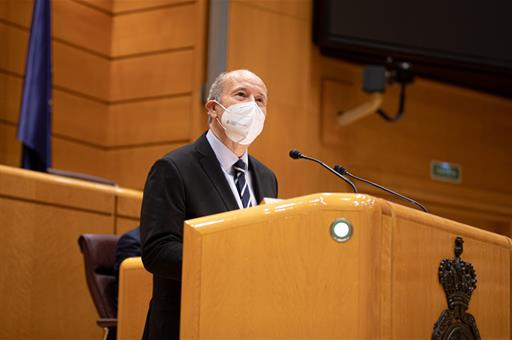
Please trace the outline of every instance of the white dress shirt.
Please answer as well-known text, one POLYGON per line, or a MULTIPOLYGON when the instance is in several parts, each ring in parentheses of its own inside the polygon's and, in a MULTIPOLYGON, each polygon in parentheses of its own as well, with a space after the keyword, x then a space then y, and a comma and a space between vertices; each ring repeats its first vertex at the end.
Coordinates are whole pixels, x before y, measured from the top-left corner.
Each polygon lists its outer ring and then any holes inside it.
MULTIPOLYGON (((248 167, 248 153, 246 151, 240 158, 224 145, 211 130, 208 130, 206 137, 216 156, 216 157, 220 164, 223 172, 231 189, 239 207, 242 208, 242 204, 241 199, 235 184, 235 173, 232 166, 241 158, 248 167)), ((255 206, 257 205, 253 189, 251 175, 248 168, 246 169, 245 176, 250 194, 250 206, 255 206)))

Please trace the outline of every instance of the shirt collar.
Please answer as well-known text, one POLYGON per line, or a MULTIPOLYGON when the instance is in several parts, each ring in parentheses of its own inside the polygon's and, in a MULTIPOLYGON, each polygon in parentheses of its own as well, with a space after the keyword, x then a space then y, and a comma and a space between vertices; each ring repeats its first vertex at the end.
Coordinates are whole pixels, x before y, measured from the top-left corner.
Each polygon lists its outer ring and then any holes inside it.
POLYGON ((231 174, 232 172, 232 167, 234 163, 241 159, 248 165, 248 154, 246 151, 240 158, 235 154, 221 142, 215 134, 210 130, 207 131, 206 137, 216 156, 223 170, 231 174))

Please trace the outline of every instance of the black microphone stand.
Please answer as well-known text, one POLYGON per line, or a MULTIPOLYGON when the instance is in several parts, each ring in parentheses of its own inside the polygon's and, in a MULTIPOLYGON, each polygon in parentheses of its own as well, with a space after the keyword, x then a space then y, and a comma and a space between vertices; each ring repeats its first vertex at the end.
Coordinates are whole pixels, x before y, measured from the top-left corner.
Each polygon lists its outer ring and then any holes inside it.
POLYGON ((339 165, 335 165, 333 169, 341 175, 345 175, 355 179, 366 183, 370 185, 378 188, 382 190, 400 198, 414 205, 425 212, 428 212, 425 206, 414 200, 400 194, 392 190, 375 183, 360 177, 354 175, 349 172, 343 167, 339 165))
POLYGON ((300 158, 312 161, 319 164, 326 169, 334 174, 338 177, 340 178, 350 185, 354 193, 358 193, 358 190, 354 183, 347 178, 342 174, 339 173, 319 160, 307 156, 301 153, 300 151, 296 150, 292 150, 289 152, 289 156, 293 159, 300 159, 300 158))

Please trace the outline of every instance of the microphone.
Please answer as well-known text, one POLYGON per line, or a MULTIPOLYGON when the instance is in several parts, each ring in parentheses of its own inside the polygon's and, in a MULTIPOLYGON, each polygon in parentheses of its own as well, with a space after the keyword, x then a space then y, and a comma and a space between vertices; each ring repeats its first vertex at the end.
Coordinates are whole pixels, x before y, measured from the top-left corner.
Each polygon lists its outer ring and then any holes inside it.
POLYGON ((289 156, 293 159, 304 159, 312 161, 317 163, 328 170, 334 174, 338 177, 342 179, 349 184, 354 192, 354 193, 358 193, 358 190, 354 183, 347 178, 342 174, 339 173, 324 163, 314 158, 309 157, 301 153, 300 151, 296 150, 292 150, 289 152, 289 156))
POLYGON ((426 208, 423 205, 416 201, 400 194, 394 191, 372 182, 363 178, 361 178, 352 174, 347 170, 343 167, 339 165, 335 165, 333 169, 341 175, 348 176, 355 179, 366 183, 370 185, 378 188, 389 193, 406 201, 414 205, 419 208, 425 212, 428 212, 426 208))

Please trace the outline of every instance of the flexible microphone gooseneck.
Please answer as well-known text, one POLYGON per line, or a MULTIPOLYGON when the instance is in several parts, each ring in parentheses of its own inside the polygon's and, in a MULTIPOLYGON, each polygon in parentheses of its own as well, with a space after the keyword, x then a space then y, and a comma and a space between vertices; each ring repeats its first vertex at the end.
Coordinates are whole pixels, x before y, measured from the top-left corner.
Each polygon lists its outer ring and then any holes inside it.
POLYGON ((351 187, 354 192, 354 193, 358 193, 358 190, 354 183, 347 178, 342 174, 339 173, 324 163, 319 160, 307 156, 301 153, 300 151, 296 150, 292 150, 289 152, 289 156, 293 159, 304 159, 312 161, 319 164, 334 174, 338 177, 342 179, 351 186, 351 187))
POLYGON ((416 201, 400 194, 394 191, 365 179, 354 175, 349 172, 343 167, 339 165, 335 165, 333 169, 341 175, 343 175, 348 176, 357 180, 361 181, 378 188, 389 193, 406 201, 414 205, 419 208, 425 212, 428 212, 426 208, 423 205, 416 201))

